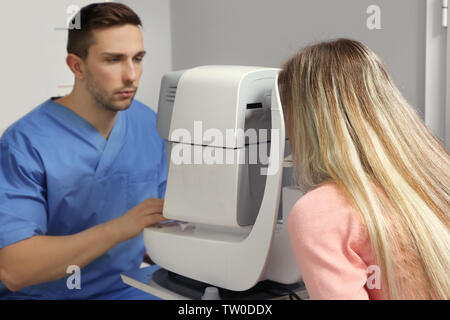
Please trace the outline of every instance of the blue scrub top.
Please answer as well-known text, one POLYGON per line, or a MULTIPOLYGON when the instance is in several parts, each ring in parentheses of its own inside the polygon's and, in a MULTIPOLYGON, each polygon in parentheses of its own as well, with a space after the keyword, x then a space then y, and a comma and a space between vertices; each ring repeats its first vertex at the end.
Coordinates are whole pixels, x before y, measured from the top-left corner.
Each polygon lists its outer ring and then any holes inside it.
MULTIPOLYGON (((155 112, 134 99, 129 109, 119 112, 108 141, 89 123, 69 109, 49 99, 14 124, 5 132, 0 141, 0 248, 36 235, 62 236, 74 234, 118 217, 147 198, 164 198, 166 183, 166 160, 163 140, 158 136, 155 112)), ((135 238, 117 245, 100 257, 81 269, 81 289, 68 289, 66 282, 69 276, 53 282, 36 285, 11 293, 0 281, 0 298, 22 299, 26 298, 49 299, 149 299, 153 296, 128 286, 121 281, 120 273, 140 267, 145 251, 142 234, 135 238)))

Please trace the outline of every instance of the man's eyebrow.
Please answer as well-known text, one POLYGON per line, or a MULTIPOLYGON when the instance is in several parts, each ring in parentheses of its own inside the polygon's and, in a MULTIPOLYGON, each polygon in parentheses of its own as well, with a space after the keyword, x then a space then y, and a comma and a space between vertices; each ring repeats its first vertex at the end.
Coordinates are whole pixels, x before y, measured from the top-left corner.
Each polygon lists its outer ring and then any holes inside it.
MULTIPOLYGON (((100 54, 102 55, 100 56, 107 56, 122 57, 126 55, 122 53, 108 52, 104 52, 100 54)), ((146 52, 144 49, 143 51, 141 51, 135 54, 134 56, 143 56, 147 53, 146 52)))

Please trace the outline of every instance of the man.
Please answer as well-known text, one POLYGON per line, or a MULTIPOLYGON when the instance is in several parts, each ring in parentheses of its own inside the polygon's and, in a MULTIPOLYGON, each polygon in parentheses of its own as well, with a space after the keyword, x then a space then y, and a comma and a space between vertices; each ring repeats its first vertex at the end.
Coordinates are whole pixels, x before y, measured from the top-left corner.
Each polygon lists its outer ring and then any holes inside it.
POLYGON ((157 135, 155 112, 134 99, 142 72, 142 60, 145 55, 139 17, 129 8, 119 3, 100 3, 81 8, 81 29, 69 29, 66 62, 75 77, 74 90, 67 96, 57 99, 49 99, 11 126, 0 139, 0 279, 4 285, 0 290, 0 298, 77 299, 108 299, 147 298, 152 296, 121 283, 120 273, 139 266, 145 253, 141 232, 146 227, 165 219, 161 216, 166 179, 166 161, 163 141, 157 135), (68 271, 81 267, 79 289, 68 286, 68 271))

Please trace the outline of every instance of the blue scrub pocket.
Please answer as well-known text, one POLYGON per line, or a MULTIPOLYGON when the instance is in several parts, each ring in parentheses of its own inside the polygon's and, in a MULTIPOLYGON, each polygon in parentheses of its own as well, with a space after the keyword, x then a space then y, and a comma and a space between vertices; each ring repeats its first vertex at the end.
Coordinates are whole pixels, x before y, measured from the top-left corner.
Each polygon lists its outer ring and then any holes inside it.
POLYGON ((127 198, 127 202, 128 210, 134 207, 142 202, 148 198, 159 198, 159 178, 158 173, 154 168, 153 170, 149 170, 139 173, 128 176, 127 198))

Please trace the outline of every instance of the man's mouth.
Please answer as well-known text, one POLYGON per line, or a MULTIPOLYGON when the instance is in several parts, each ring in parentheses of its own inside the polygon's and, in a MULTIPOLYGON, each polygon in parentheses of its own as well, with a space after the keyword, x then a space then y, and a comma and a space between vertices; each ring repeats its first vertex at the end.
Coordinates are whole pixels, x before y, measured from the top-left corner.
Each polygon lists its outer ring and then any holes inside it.
POLYGON ((121 98, 128 98, 132 96, 133 96, 133 94, 137 91, 135 90, 124 90, 117 93, 121 98))

